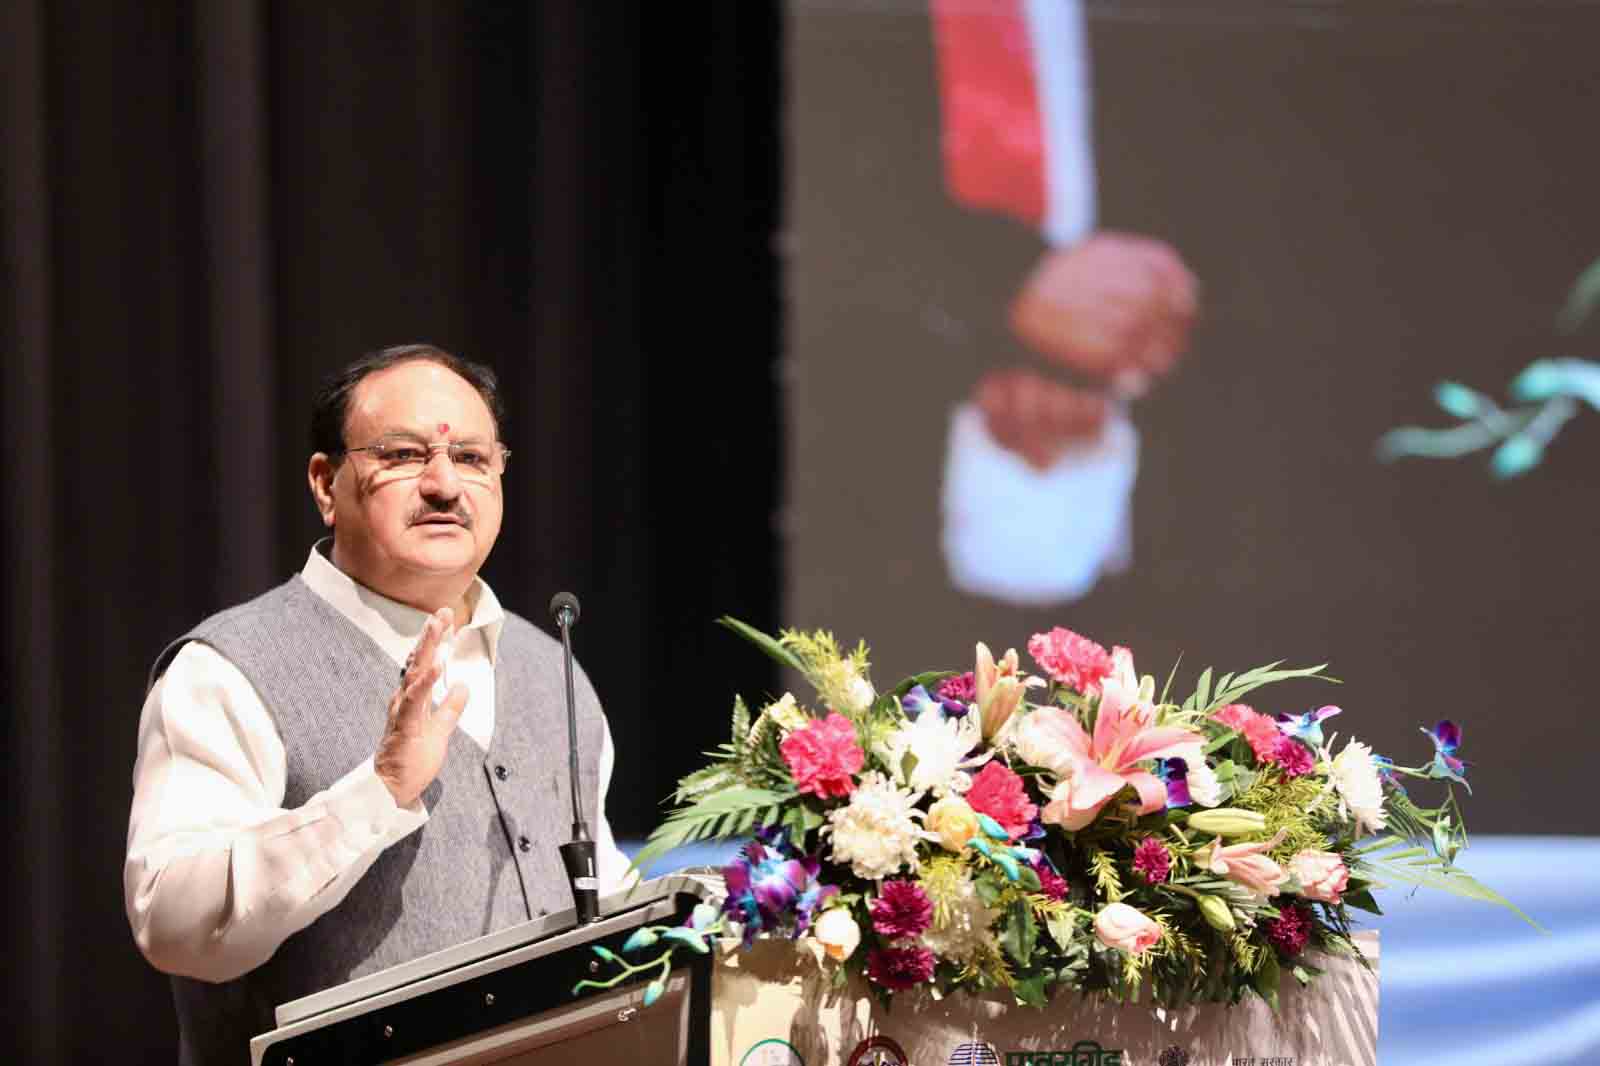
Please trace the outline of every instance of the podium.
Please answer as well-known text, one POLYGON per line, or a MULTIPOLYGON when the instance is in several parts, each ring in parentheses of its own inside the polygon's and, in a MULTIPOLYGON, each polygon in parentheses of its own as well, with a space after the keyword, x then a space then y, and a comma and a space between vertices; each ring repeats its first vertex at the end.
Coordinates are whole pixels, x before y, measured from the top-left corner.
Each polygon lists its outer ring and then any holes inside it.
POLYGON ((623 941, 640 925, 684 923, 696 904, 713 896, 713 884, 686 872, 649 881, 603 900, 598 921, 579 927, 574 909, 552 914, 284 1004, 276 1010, 276 1028, 251 1040, 252 1066, 445 1066, 527 1066, 624 1061, 633 1066, 697 1064, 709 1061, 712 956, 678 951, 664 994, 647 1010, 643 1008, 644 980, 574 996, 573 987, 583 979, 611 976, 590 948, 598 944, 620 954, 623 941))

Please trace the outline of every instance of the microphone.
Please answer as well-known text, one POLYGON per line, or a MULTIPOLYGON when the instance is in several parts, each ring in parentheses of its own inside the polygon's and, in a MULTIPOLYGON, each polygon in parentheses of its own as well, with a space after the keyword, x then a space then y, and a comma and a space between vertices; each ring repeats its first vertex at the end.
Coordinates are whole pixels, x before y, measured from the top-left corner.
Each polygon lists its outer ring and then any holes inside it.
POLYGON ((580 615, 579 601, 572 593, 562 591, 552 597, 550 612, 560 631, 563 644, 569 733, 569 783, 573 809, 572 840, 559 846, 575 903, 579 925, 598 921, 598 885, 595 846, 582 812, 571 641, 570 631, 580 615))

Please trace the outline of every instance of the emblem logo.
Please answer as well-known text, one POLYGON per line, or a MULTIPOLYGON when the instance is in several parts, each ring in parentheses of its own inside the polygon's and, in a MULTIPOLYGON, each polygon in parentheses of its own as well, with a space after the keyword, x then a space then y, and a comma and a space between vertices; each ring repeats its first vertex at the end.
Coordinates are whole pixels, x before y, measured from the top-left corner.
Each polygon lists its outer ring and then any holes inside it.
POLYGON ((740 1059, 740 1066, 805 1066, 804 1060, 794 1047, 786 1041, 778 1038, 766 1038, 751 1046, 740 1059))
POLYGON ((947 1060, 947 1066, 1000 1066, 1000 1058, 993 1045, 986 1042, 973 1041, 959 1044, 952 1052, 947 1060))
POLYGON ((898 1043, 891 1038, 883 1035, 876 1035, 866 1039, 857 1045, 847 1061, 848 1066, 908 1066, 909 1062, 907 1055, 898 1043))
POLYGON ((1190 1057, 1187 1051, 1177 1045, 1173 1045, 1162 1051, 1158 1059, 1159 1066, 1188 1066, 1190 1057))

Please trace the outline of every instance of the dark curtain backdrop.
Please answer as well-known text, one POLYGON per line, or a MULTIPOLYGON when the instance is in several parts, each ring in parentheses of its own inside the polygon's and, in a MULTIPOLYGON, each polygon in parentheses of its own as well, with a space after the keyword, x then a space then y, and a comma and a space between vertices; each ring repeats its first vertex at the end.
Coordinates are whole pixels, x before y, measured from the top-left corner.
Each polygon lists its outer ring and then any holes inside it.
POLYGON ((3 174, 5 671, 5 1036, 18 1062, 171 1062, 174 1026, 166 984, 136 953, 122 912, 120 875, 143 675, 160 646, 206 614, 265 589, 297 569, 318 529, 304 486, 309 393, 326 372, 373 346, 426 339, 496 366, 510 404, 506 527, 486 573, 508 605, 542 622, 550 595, 567 587, 584 602, 575 643, 610 712, 619 755, 610 808, 618 832, 645 832, 674 778, 723 735, 731 694, 769 692, 775 680, 762 661, 711 623, 722 612, 776 624, 777 395, 778 14, 776 5, 495 4, 444 0, 353 4, 8 0, 0 9, 3 174))

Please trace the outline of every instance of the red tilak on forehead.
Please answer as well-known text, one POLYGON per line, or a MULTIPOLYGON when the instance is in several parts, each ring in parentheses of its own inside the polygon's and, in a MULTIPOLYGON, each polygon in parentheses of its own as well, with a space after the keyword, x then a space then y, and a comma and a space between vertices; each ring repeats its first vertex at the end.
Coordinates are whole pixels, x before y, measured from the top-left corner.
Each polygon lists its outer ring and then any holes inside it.
POLYGON ((441 435, 448 434, 450 428, 448 424, 440 422, 437 427, 437 432, 441 435))

